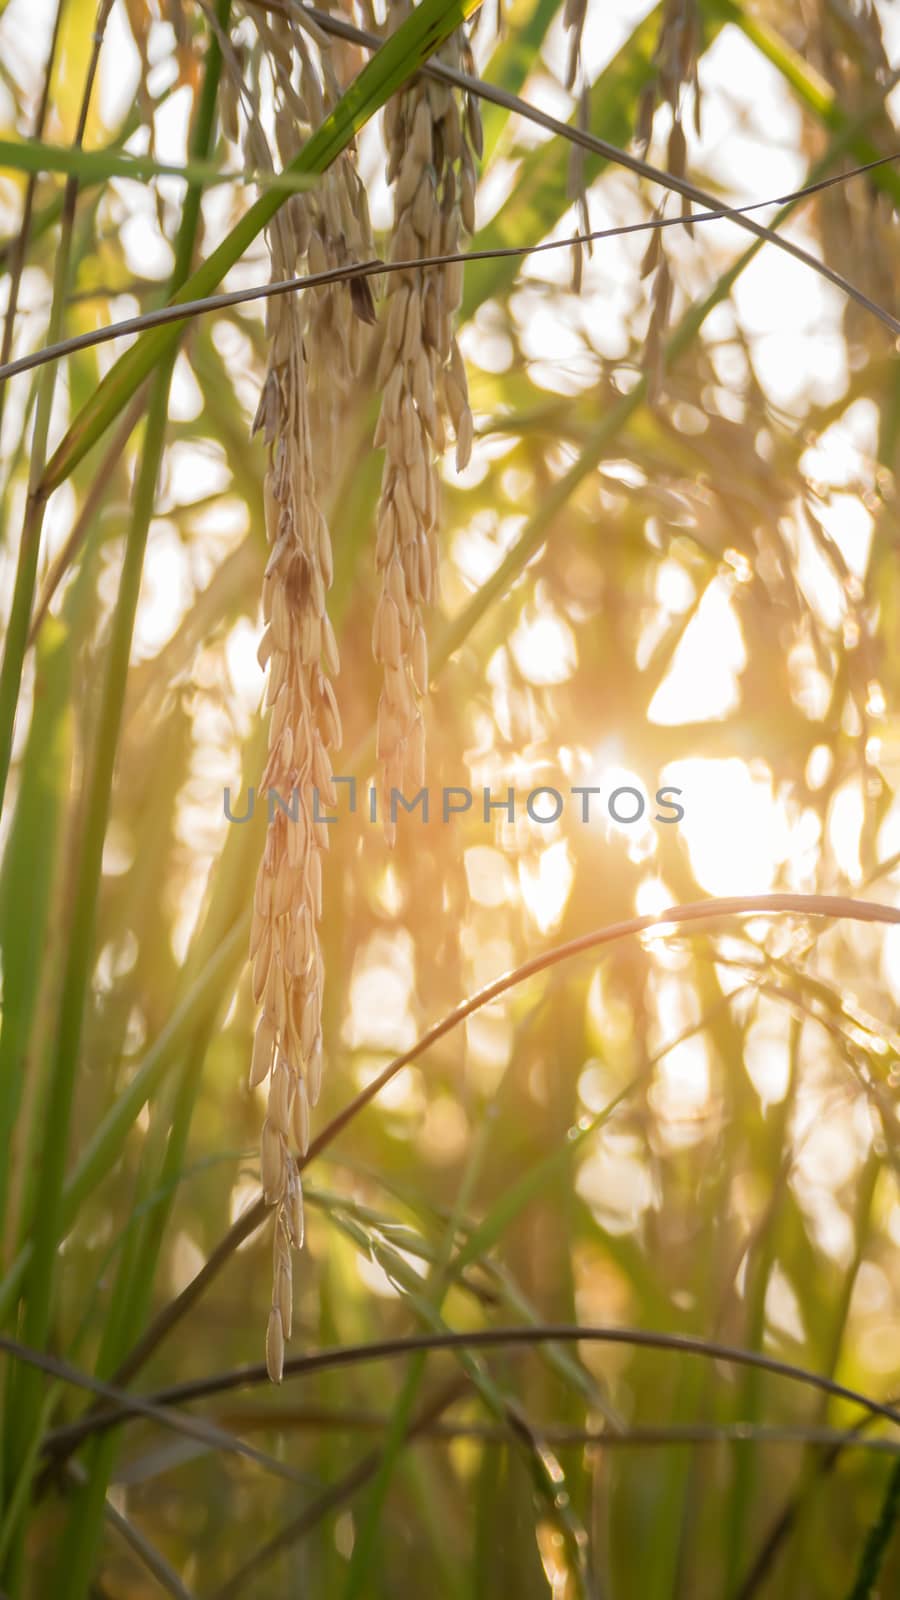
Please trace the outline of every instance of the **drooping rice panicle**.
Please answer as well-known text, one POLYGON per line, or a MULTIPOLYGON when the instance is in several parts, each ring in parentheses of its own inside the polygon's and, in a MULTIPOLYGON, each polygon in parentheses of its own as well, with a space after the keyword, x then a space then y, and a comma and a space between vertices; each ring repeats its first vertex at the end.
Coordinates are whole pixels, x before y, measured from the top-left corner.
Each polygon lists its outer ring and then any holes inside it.
MULTIPOLYGON (((267 305, 269 363, 256 418, 270 452, 265 485, 266 528, 270 551, 262 590, 265 629, 258 654, 268 670, 269 750, 259 789, 270 792, 270 820, 256 884, 251 937, 253 999, 261 1009, 252 1053, 250 1087, 269 1082, 261 1145, 263 1195, 275 1211, 272 1305, 265 1338, 269 1377, 279 1382, 292 1321, 292 1251, 303 1244, 302 1187, 290 1147, 308 1148, 310 1107, 316 1104, 321 1084, 323 964, 318 932, 322 909, 322 858, 329 832, 317 816, 336 801, 331 760, 341 741, 341 723, 333 683, 339 669, 338 651, 325 600, 333 575, 330 533, 321 503, 321 481, 342 394, 359 365, 362 322, 373 319, 369 298, 341 284, 309 295, 274 298, 267 305), (314 385, 311 375, 317 360, 328 381, 314 385)), ((314 192, 293 196, 274 218, 267 235, 273 280, 372 256, 366 196, 350 153, 341 156, 314 192)), ((324 39, 312 25, 313 37, 274 12, 259 25, 274 78, 276 142, 283 165, 326 113, 338 90, 328 66, 324 39)), ((261 127, 251 118, 248 154, 260 160, 261 127)))
MULTIPOLYGON (((373 651, 384 672, 377 718, 377 754, 381 772, 382 814, 386 836, 391 843, 395 832, 390 809, 392 790, 418 790, 424 781, 425 736, 421 702, 429 684, 424 614, 437 598, 439 554, 437 534, 439 487, 437 459, 446 447, 448 422, 455 436, 457 470, 469 461, 473 432, 464 364, 452 328, 462 295, 462 263, 442 267, 390 274, 384 338, 376 381, 383 400, 375 442, 384 446, 385 458, 377 518, 376 561, 382 584, 373 626, 373 651)), ((432 80, 421 80, 386 106, 385 119, 389 181, 394 187, 394 213, 390 257, 395 262, 458 252, 463 230, 471 234, 475 225, 475 161, 482 147, 478 102, 432 80)), ((438 55, 449 64, 470 66, 469 46, 460 29, 438 55)), ((406 0, 391 13, 396 26, 408 12, 406 0)))

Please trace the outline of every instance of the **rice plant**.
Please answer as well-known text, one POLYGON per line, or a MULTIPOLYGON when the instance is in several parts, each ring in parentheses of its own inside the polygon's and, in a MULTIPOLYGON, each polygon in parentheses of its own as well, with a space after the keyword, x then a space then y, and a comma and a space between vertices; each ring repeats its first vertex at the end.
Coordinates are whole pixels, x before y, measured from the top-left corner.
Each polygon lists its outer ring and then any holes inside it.
POLYGON ((0 974, 0 1593, 6 1600, 441 1596, 451 1600, 864 1600, 900 1584, 900 1321, 898 1151, 900 885, 898 31, 888 0, 818 0, 795 11, 763 0, 582 1, 0 0, 0 974))

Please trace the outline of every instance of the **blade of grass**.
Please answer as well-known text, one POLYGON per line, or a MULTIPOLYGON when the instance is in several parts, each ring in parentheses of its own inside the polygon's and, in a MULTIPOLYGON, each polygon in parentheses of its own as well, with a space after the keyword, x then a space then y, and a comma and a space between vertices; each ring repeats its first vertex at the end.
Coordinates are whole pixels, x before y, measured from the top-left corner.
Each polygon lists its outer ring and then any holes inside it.
POLYGON ((213 187, 225 183, 251 183, 262 189, 273 189, 285 195, 307 191, 316 184, 316 177, 300 172, 271 173, 253 170, 225 171, 210 161, 191 160, 183 164, 162 162, 151 158, 113 149, 89 150, 41 143, 38 138, 25 141, 0 139, 0 169, 22 172, 34 176, 47 172, 60 173, 77 178, 80 185, 101 184, 114 177, 129 179, 143 183, 157 177, 179 178, 191 186, 213 187))

